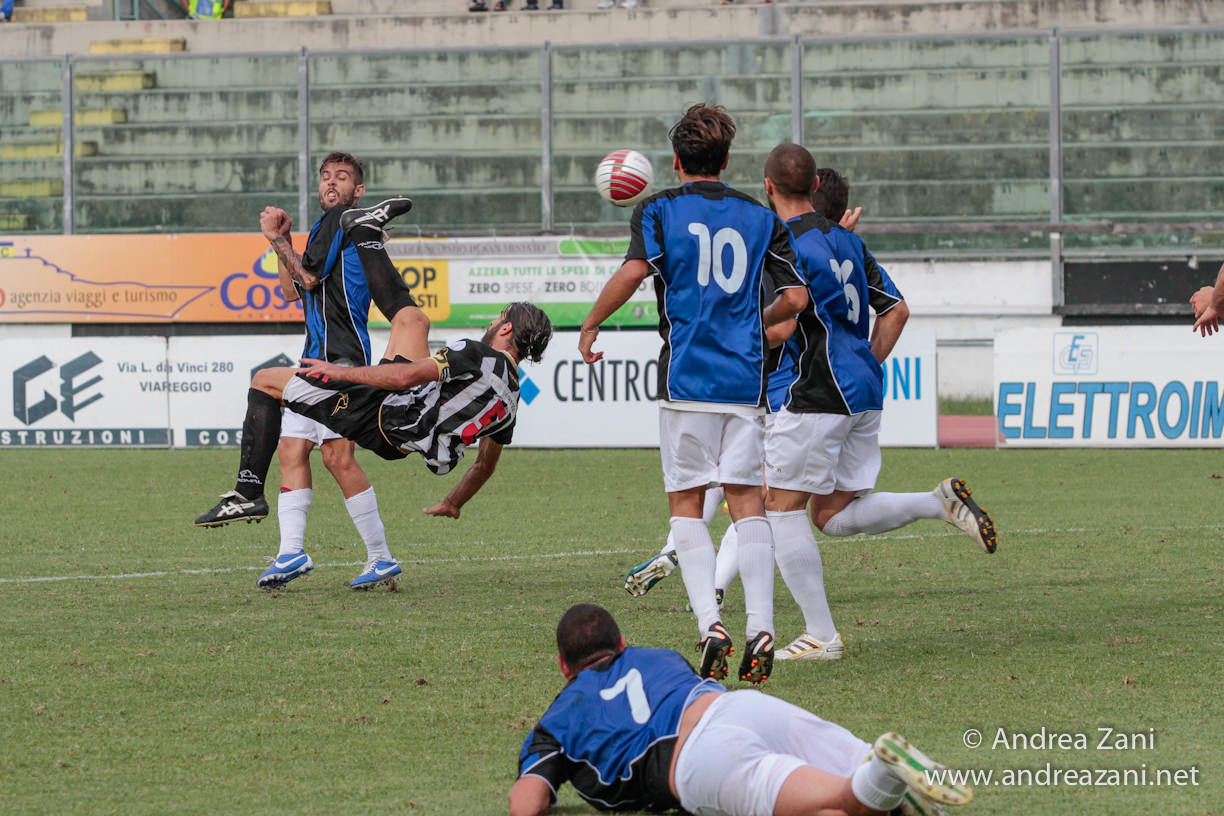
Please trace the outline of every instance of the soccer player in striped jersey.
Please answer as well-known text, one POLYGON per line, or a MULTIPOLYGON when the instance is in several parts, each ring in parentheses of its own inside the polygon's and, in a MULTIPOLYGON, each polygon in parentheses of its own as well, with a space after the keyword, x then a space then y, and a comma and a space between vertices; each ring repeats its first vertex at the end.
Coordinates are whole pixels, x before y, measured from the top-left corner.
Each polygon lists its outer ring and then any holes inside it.
POLYGON ((257 371, 250 387, 236 485, 220 502, 195 522, 217 525, 251 518, 263 501, 264 485, 281 426, 281 406, 319 422, 385 459, 396 460, 418 453, 434 474, 447 474, 463 456, 466 447, 479 443, 476 461, 442 502, 424 510, 431 515, 458 518, 462 507, 493 474, 503 446, 511 442, 519 400, 518 366, 523 359, 539 362, 551 337, 551 323, 543 311, 530 303, 511 303, 492 323, 481 340, 461 340, 424 359, 351 368, 316 359, 302 359, 303 368, 270 368, 257 371))
POLYGON ((751 690, 728 692, 718 682, 698 676, 684 658, 670 650, 629 647, 611 615, 601 607, 582 603, 567 610, 557 627, 558 665, 568 682, 524 741, 519 758, 519 776, 509 792, 510 816, 541 816, 549 810, 561 785, 569 781, 582 798, 600 810, 679 810, 703 816, 748 816, 829 813, 861 816, 900 809, 906 814, 946 814, 943 804, 960 805, 972 800, 972 790, 934 778, 942 768, 895 733, 883 734, 873 746, 836 724, 776 698, 751 690))
POLYGON ((752 198, 720 182, 736 127, 724 109, 699 104, 691 107, 669 133, 680 186, 661 191, 638 204, 632 216, 630 246, 623 266, 610 278, 581 327, 579 350, 588 364, 603 357, 592 349, 601 324, 620 308, 647 278, 654 275, 663 344, 659 361, 660 432, 664 485, 669 497, 670 525, 682 575, 701 635, 701 675, 724 677, 732 643, 721 621, 715 597, 715 549, 701 514, 706 488, 721 483, 739 536, 741 573, 747 610, 747 644, 740 667, 739 678, 759 683, 769 675, 773 654, 773 567, 771 535, 760 494, 767 355, 766 328, 791 318, 807 303, 805 281, 796 273, 789 233, 775 215, 752 198))
MULTIPOLYGON (((998 546, 993 520, 978 506, 962 479, 947 478, 929 493, 873 493, 881 462, 878 434, 883 402, 882 363, 898 340, 909 313, 898 290, 856 236, 813 210, 811 193, 818 177, 812 155, 799 145, 782 144, 767 158, 765 185, 771 203, 792 233, 799 264, 809 283, 810 302, 799 315, 793 343, 797 343, 798 369, 766 437, 766 506, 775 541, 775 556, 786 584, 804 613, 806 631, 782 650, 777 659, 838 659, 844 654, 844 644, 833 623, 824 589, 822 559, 807 516, 830 537, 885 532, 924 518, 942 519, 963 530, 989 554, 998 546), (872 327, 868 308, 877 314, 872 327)), ((783 324, 774 329, 771 339, 782 339, 790 327, 783 324)))

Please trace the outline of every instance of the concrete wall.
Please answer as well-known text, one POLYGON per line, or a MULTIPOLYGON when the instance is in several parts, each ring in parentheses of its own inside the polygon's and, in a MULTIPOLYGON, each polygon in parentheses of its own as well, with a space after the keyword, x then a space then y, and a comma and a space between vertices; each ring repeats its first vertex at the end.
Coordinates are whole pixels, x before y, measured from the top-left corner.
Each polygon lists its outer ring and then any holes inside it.
POLYGON ((684 0, 646 0, 639 11, 597 11, 594 0, 570 0, 567 11, 468 14, 464 0, 424 0, 420 4, 387 0, 356 0, 334 4, 338 13, 329 18, 156 22, 91 22, 71 24, 12 24, 0 27, 0 54, 10 57, 39 57, 87 53, 90 40, 132 37, 185 37, 190 51, 200 53, 273 50, 303 46, 313 49, 492 47, 554 43, 603 43, 719 39, 732 32, 737 36, 829 36, 1034 30, 1111 27, 1153 28, 1224 23, 1224 4, 1182 0, 965 0, 955 2, 864 0, 720 5, 684 0))

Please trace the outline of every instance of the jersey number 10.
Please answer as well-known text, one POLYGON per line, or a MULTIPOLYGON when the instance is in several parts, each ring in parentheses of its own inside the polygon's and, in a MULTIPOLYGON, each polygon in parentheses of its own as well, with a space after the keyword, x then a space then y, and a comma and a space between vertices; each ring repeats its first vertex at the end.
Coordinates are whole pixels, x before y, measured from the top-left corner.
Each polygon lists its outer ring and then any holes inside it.
POLYGON ((732 294, 739 290, 746 278, 748 255, 743 236, 732 227, 721 228, 711 236, 709 228, 705 223, 693 222, 688 225, 688 231, 696 238, 698 245, 698 261, 697 280, 700 287, 708 287, 713 275, 714 282, 727 293, 732 294), (723 262, 724 250, 729 247, 732 251, 732 261, 730 274, 726 273, 723 262))

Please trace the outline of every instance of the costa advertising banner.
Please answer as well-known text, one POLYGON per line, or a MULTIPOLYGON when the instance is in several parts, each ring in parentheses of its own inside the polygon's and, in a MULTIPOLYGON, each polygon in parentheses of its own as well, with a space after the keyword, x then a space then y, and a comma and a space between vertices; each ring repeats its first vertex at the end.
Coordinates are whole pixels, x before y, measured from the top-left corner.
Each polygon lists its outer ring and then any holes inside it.
MULTIPOLYGON (((248 386, 254 372, 264 367, 294 365, 302 347, 299 337, 261 335, 175 338, 72 338, 31 343, 18 340, 0 340, 0 404, 9 419, 0 421, 0 447, 171 447, 228 446, 238 445, 248 386)), ((521 370, 521 407, 514 445, 525 447, 657 447, 657 359, 661 341, 653 331, 604 331, 597 345, 606 355, 601 362, 587 366, 577 353, 577 332, 557 333, 542 364, 525 364, 521 370)), ((885 367, 887 395, 880 441, 883 445, 920 446, 936 444, 935 339, 930 331, 905 335, 885 367)), ((375 337, 376 349, 385 338, 375 337)), ((449 331, 447 340, 461 333, 449 331)))
MULTIPOLYGON (((0 321, 18 323, 58 323, 293 322, 302 320, 301 304, 285 300, 279 288, 276 257, 260 234, 179 234, 169 235, 15 236, 0 240, 0 321)), ((393 263, 433 323, 439 327, 481 327, 513 300, 531 300, 545 309, 557 326, 578 326, 606 281, 621 265, 628 241, 601 241, 567 237, 518 238, 398 239, 386 244, 393 263)), ((652 326, 658 323, 653 284, 649 281, 606 325, 652 326)), ((385 325, 385 318, 374 308, 370 317, 373 325, 385 325)), ((299 252, 305 247, 306 235, 294 235, 294 246, 299 252)))
POLYGON ((1069 329, 1020 329, 998 333, 994 342, 995 410, 1004 446, 1013 447, 1091 446, 1114 447, 1219 447, 1224 431, 1224 382, 1217 378, 1221 348, 1216 338, 1201 338, 1185 326, 1168 327, 1088 327, 1069 329))

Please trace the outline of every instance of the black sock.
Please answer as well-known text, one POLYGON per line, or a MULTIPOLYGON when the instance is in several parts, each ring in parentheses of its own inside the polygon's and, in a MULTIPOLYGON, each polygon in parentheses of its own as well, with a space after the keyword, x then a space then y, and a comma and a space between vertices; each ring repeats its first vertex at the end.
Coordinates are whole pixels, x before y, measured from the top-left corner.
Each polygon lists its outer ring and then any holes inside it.
POLYGON ((248 407, 243 426, 240 460, 240 470, 235 490, 247 499, 254 499, 264 494, 264 485, 271 461, 279 442, 281 426, 281 405, 280 401, 257 389, 251 387, 248 391, 248 407))

